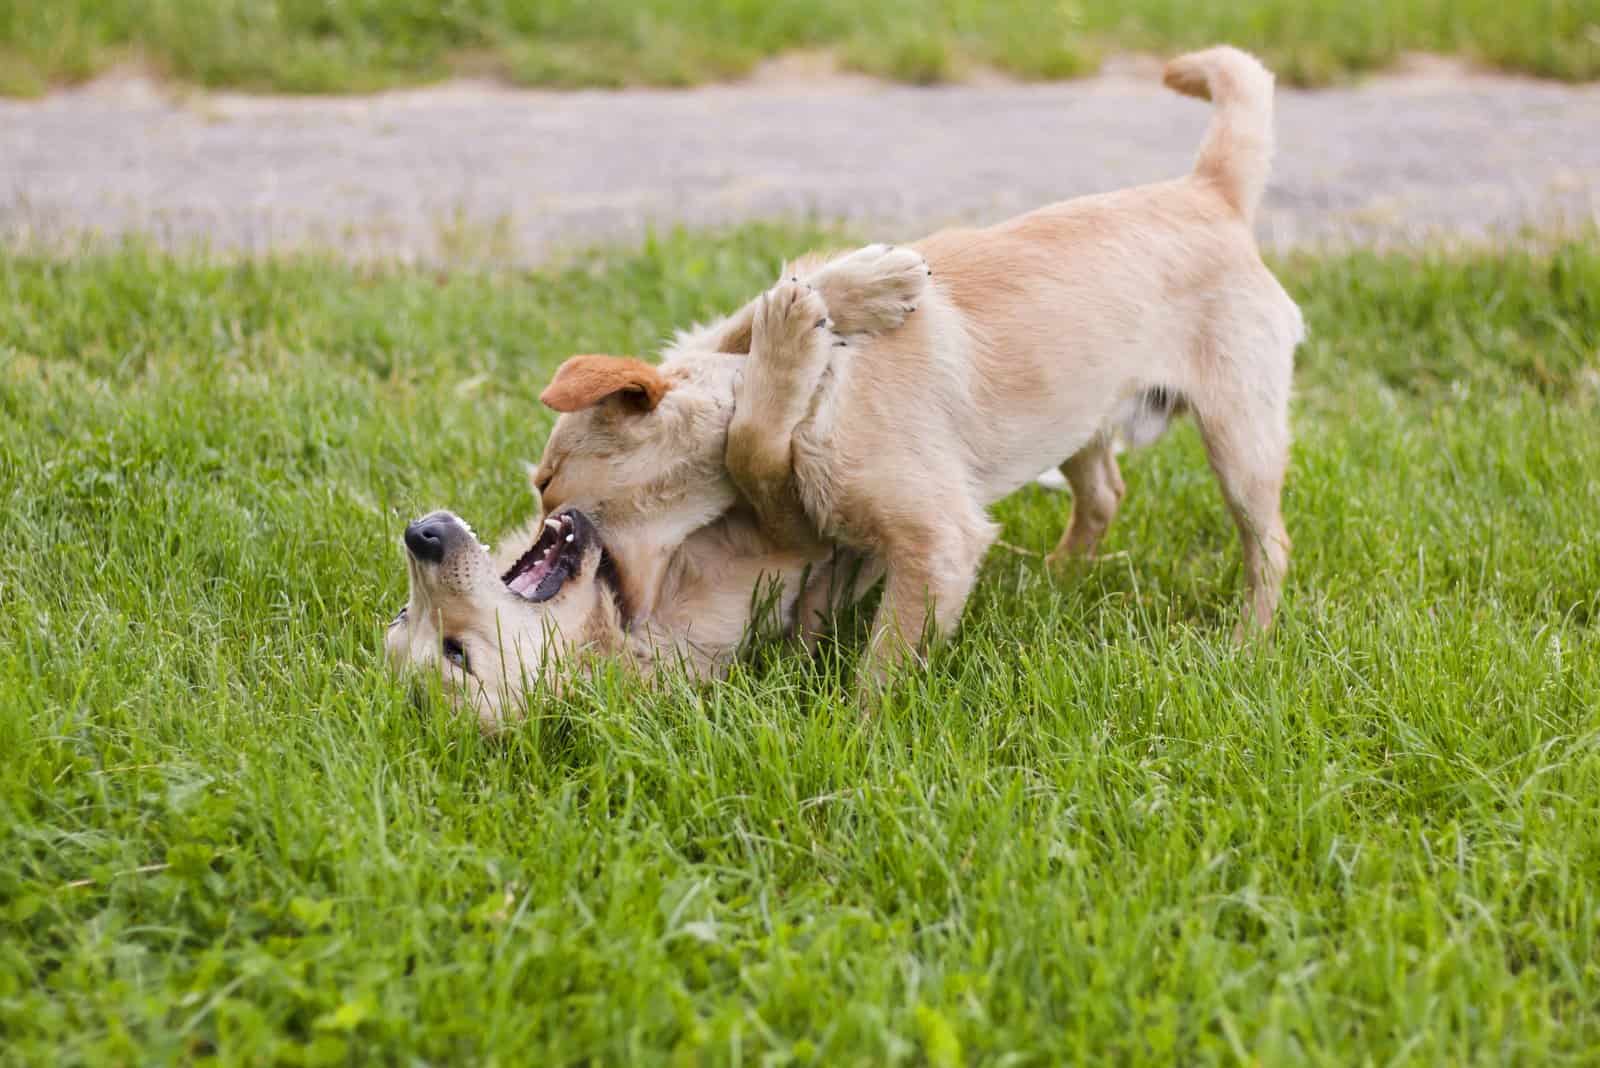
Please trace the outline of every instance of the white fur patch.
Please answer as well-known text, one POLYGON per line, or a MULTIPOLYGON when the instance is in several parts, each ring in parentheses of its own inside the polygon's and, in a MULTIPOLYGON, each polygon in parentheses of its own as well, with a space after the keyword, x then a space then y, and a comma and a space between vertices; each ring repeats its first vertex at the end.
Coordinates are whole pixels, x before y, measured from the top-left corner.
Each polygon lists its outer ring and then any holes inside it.
POLYGON ((1068 489, 1069 484, 1066 478, 1058 468, 1050 468, 1037 475, 1034 480, 1037 485, 1047 490, 1059 492, 1068 489))

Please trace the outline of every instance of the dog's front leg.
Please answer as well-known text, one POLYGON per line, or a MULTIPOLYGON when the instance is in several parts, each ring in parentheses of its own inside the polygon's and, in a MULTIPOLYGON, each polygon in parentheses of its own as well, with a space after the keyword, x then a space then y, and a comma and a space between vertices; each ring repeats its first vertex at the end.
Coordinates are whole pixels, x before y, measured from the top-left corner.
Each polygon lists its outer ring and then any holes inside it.
POLYGON ((752 325, 751 351, 735 393, 735 409, 729 426, 726 463, 730 476, 755 511, 762 532, 783 548, 816 552, 824 542, 801 502, 793 468, 792 441, 795 428, 809 413, 822 378, 829 366, 835 339, 827 306, 819 294, 807 284, 789 281, 778 285, 759 298, 752 325))
POLYGON ((884 593, 858 675, 858 685, 862 698, 870 702, 900 663, 919 656, 929 642, 947 637, 956 628, 984 557, 999 530, 976 504, 952 497, 941 515, 925 523, 902 523, 880 549, 887 572, 884 593))

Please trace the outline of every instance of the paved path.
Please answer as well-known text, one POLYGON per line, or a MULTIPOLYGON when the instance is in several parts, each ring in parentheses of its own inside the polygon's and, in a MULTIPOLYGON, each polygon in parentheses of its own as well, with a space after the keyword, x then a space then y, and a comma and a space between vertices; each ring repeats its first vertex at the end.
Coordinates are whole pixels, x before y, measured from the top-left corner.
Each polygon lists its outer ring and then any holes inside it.
MULTIPOLYGON (((898 240, 945 222, 991 220, 1057 198, 1170 176, 1185 171, 1207 118, 1207 106, 1164 92, 1143 69, 1072 84, 917 89, 835 78, 691 90, 557 93, 463 84, 359 98, 293 98, 173 94, 137 78, 115 79, 34 102, 0 101, 0 237, 48 239, 79 233, 143 232, 166 242, 252 250, 321 245, 352 255, 432 257, 455 250, 534 261, 571 246, 636 236, 652 225, 705 225, 782 216, 851 220, 864 233, 898 240)), ((1424 235, 1503 236, 1528 223, 1571 226, 1600 219, 1600 89, 1448 74, 1381 79, 1359 89, 1279 93, 1279 156, 1261 227, 1263 239, 1278 248, 1327 241, 1407 242, 1424 235)))

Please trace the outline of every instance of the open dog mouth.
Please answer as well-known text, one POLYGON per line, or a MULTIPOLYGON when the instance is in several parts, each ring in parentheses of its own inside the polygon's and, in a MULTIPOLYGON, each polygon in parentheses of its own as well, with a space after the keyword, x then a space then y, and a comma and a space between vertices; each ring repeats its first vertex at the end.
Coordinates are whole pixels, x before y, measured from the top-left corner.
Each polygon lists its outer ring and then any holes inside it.
POLYGON ((501 578, 510 591, 532 603, 547 601, 558 593, 567 580, 579 571, 586 549, 596 536, 595 528, 581 512, 569 510, 547 518, 534 545, 518 559, 501 578))

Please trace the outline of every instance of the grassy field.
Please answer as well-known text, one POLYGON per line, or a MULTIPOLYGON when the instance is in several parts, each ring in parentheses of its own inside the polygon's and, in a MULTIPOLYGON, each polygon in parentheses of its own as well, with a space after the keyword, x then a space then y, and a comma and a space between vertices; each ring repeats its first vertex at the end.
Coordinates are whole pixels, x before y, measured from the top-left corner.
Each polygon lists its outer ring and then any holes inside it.
POLYGON ((1600 0, 1105 0, 450 0, 0 0, 0 93, 36 94, 52 83, 82 79, 116 62, 132 59, 198 84, 310 92, 363 90, 438 79, 454 72, 490 72, 525 84, 562 86, 679 85, 742 75, 764 58, 796 49, 829 49, 848 67, 909 82, 957 79, 977 64, 1028 78, 1068 77, 1093 70, 1105 52, 1134 49, 1162 51, 1226 41, 1259 50, 1287 80, 1313 84, 1389 63, 1406 50, 1444 51, 1508 69, 1567 79, 1600 78, 1600 0))
MULTIPOLYGON (((1298 374, 1297 444, 1286 509, 1297 552, 1276 640, 1241 652, 1227 641, 1241 589, 1237 548, 1191 426, 1125 463, 1131 495, 1100 563, 1053 580, 1033 558, 995 550, 961 635, 866 724, 845 696, 862 620, 815 662, 768 650, 714 688, 605 677, 495 743, 387 675, 378 656, 381 629, 405 596, 396 538, 406 517, 448 503, 486 530, 524 518, 529 506, 517 460, 536 455, 551 418, 534 400, 554 364, 572 350, 646 350, 670 328, 750 294, 808 235, 759 228, 713 238, 672 237, 588 269, 546 274, 358 270, 310 261, 226 266, 123 250, 62 263, 0 256, 0 262, 0 1063, 486 1063, 1043 1064, 1069 1060, 1279 1064, 1592 1063, 1600 1050, 1600 369, 1600 253, 1590 244, 1492 259, 1328 258, 1280 264, 1312 325, 1298 374)), ((1008 541, 1042 551, 1058 536, 1066 499, 1029 488, 1000 508, 1008 541)))

